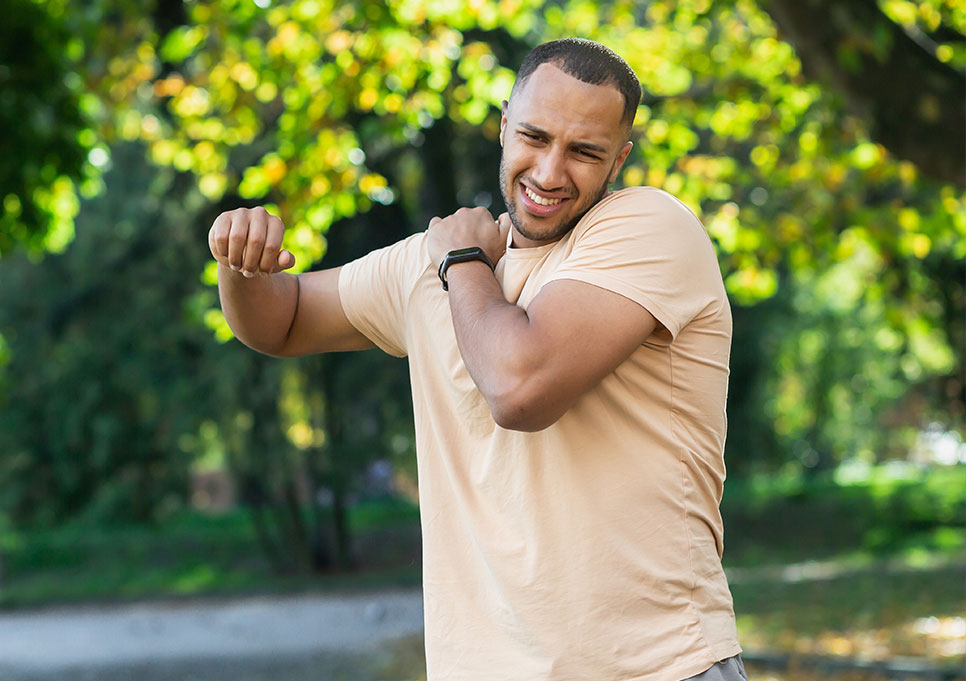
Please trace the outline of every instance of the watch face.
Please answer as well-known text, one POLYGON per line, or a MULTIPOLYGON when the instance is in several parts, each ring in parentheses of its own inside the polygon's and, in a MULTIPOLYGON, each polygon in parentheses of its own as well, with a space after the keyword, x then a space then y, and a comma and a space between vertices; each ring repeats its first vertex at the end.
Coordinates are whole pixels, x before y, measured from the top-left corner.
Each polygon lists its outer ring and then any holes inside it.
POLYGON ((447 255, 452 258, 460 257, 468 255, 474 255, 482 253, 482 249, 479 247, 466 247, 468 248, 457 249, 449 252, 447 255))

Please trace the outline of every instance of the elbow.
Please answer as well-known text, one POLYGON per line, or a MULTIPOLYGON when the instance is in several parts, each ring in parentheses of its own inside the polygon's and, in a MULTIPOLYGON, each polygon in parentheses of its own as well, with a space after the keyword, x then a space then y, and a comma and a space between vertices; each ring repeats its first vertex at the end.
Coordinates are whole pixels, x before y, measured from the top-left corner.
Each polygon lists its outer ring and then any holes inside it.
POLYGON ((553 402, 550 396, 533 390, 528 390, 525 385, 484 394, 492 416, 497 425, 504 429, 525 432, 535 432, 543 430, 557 422, 566 410, 553 402))
POLYGON ((285 327, 277 326, 273 329, 269 324, 248 323, 243 319, 239 319, 225 311, 225 319, 235 338, 250 349, 268 356, 278 358, 298 357, 300 353, 296 352, 291 341, 292 330, 294 319, 285 327))
POLYGON ((287 338, 279 340, 261 337, 257 334, 251 332, 239 325, 232 324, 230 319, 227 319, 229 327, 237 340, 252 350, 271 357, 280 358, 295 356, 286 350, 287 338))

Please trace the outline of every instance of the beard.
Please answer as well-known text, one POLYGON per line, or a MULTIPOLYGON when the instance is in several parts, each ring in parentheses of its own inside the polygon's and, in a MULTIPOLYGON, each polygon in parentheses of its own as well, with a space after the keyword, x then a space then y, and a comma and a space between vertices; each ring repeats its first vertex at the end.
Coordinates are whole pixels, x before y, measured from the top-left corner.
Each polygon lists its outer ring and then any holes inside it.
POLYGON ((509 178, 505 163, 505 156, 501 154, 499 174, 501 192, 510 219, 515 230, 526 239, 533 241, 552 242, 558 240, 573 229, 584 215, 603 198, 607 191, 609 183, 607 178, 587 200, 577 204, 568 215, 562 216, 557 222, 544 229, 543 233, 536 233, 525 225, 517 203, 517 198, 513 188, 514 181, 509 178))

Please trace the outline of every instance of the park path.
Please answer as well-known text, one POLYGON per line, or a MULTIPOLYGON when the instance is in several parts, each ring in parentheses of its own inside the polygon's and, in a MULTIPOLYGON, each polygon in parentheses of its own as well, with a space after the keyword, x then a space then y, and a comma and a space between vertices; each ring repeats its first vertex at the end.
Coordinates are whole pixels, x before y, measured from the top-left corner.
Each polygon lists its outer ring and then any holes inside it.
POLYGON ((59 607, 42 610, 0 613, 0 680, 127 678, 115 672, 125 668, 182 668, 197 661, 286 659, 313 656, 355 656, 371 654, 391 641, 422 633, 423 621, 421 592, 417 589, 333 595, 320 594, 211 600, 136 603, 108 606, 59 607))

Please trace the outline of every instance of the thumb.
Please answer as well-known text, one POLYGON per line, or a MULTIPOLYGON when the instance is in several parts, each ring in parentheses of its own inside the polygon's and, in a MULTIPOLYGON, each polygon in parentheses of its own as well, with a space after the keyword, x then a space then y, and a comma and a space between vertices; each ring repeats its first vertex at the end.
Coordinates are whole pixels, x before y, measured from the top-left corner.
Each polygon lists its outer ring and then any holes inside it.
POLYGON ((281 250, 278 255, 274 272, 279 272, 290 268, 295 265, 295 257, 289 250, 281 250))

